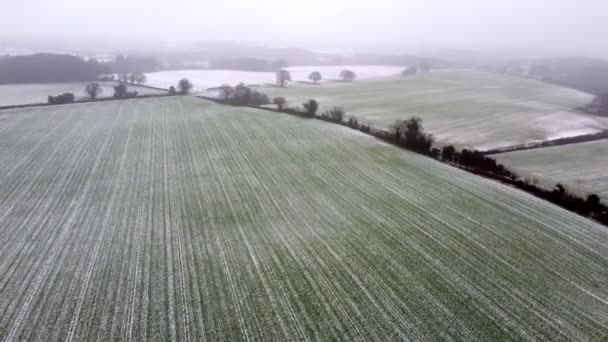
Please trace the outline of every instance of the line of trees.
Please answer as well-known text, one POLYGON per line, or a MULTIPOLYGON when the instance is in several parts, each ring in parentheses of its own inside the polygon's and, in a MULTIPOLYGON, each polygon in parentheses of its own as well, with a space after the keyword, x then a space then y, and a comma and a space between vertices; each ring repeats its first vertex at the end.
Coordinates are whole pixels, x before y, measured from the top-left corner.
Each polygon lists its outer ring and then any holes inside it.
MULTIPOLYGON (((284 88, 288 83, 292 81, 292 77, 289 71, 284 69, 280 69, 275 72, 276 78, 276 84, 284 88)), ((356 73, 351 70, 345 69, 340 72, 339 76, 343 81, 347 82, 351 82, 355 80, 357 76, 356 73)), ((308 79, 316 84, 323 79, 323 75, 318 71, 314 71, 309 74, 308 79)))
POLYGON ((219 95, 221 100, 225 103, 236 105, 253 106, 259 106, 266 105, 271 103, 270 98, 265 94, 257 91, 247 86, 242 82, 237 85, 233 87, 227 84, 222 85, 219 89, 219 95))
POLYGON ((135 84, 139 85, 147 82, 147 77, 145 74, 138 72, 134 73, 111 74, 98 76, 100 81, 117 81, 125 83, 135 84))
POLYGON ((211 61, 209 65, 210 69, 242 70, 247 71, 259 71, 261 72, 287 68, 289 63, 284 59, 278 59, 270 61, 257 58, 220 58, 211 61))
MULTIPOLYGON (((361 124, 356 117, 351 116, 345 123, 346 112, 340 107, 335 107, 316 117, 322 120, 333 122, 353 128, 404 148, 448 163, 457 165, 471 172, 509 184, 515 187, 556 204, 564 208, 595 220, 608 226, 608 206, 602 203, 599 197, 595 193, 583 198, 568 192, 562 184, 558 184, 555 189, 547 189, 538 186, 532 182, 521 177, 517 174, 480 151, 465 149, 459 151, 452 145, 444 146, 441 150, 432 146, 435 140, 432 134, 425 132, 422 121, 419 117, 412 117, 406 120, 397 120, 388 131, 373 129, 368 125, 361 124)), ((286 106, 286 100, 275 98, 279 111, 310 117, 315 117, 315 113, 318 108, 318 101, 310 100, 304 104, 305 110, 295 111, 286 106), (313 107, 315 112, 306 109, 313 107)))
MULTIPOLYGON (((465 149, 459 151, 452 145, 444 146, 441 150, 433 146, 435 140, 432 134, 426 132, 423 127, 422 119, 414 116, 406 120, 396 120, 388 131, 373 128, 368 124, 362 124, 356 117, 352 116, 345 121, 346 114, 343 108, 335 107, 318 115, 319 103, 313 98, 302 104, 302 108, 288 106, 285 97, 275 97, 272 102, 276 105, 278 111, 306 118, 316 118, 350 127, 401 147, 462 168, 470 172, 506 183, 584 216, 592 218, 603 224, 608 226, 608 207, 602 203, 596 194, 592 194, 585 198, 581 198, 566 191, 565 187, 559 183, 555 189, 549 190, 538 186, 520 176, 480 151, 465 149)), ((242 103, 248 105, 261 106, 251 103, 242 103)))
POLYGON ((462 166, 471 171, 489 178, 495 179, 508 184, 556 204, 562 207, 579 214, 596 220, 604 225, 608 225, 608 208, 605 204, 601 203, 599 197, 595 194, 590 194, 585 199, 568 192, 562 184, 557 184, 554 189, 546 189, 536 185, 533 181, 523 178, 503 165, 479 151, 464 149, 459 152, 450 144, 442 149, 441 157, 444 161, 462 166))
POLYGON ((64 54, 33 54, 35 55, 15 56, 11 56, 0 58, 0 84, 39 83, 83 82, 96 81, 99 75, 111 73, 108 66, 93 59, 87 60, 76 56, 64 54))
MULTIPOLYGON (((121 82, 113 87, 114 92, 112 98, 113 99, 130 99, 138 97, 139 93, 136 91, 129 91, 128 87, 126 82, 121 82)), ((173 86, 170 87, 167 96, 180 95, 185 95, 189 94, 193 87, 193 85, 186 77, 178 82, 178 87, 179 91, 173 86)), ((66 93, 55 96, 48 96, 48 104, 63 104, 74 103, 76 99, 75 95, 72 93, 66 93)), ((98 99, 101 94, 103 94, 103 87, 98 83, 94 82, 86 85, 84 91, 89 97, 90 101, 94 101, 98 99)), ((159 94, 156 96, 165 96, 165 94, 159 94)))

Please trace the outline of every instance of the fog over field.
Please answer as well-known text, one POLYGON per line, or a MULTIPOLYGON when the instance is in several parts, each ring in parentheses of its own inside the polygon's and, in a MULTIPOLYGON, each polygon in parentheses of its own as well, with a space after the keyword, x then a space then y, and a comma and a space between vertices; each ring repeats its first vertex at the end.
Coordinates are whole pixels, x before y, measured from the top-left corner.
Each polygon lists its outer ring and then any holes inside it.
POLYGON ((424 50, 438 47, 464 49, 489 49, 507 52, 524 51, 595 57, 608 57, 608 36, 597 31, 605 25, 608 3, 604 0, 495 0, 491 1, 477 0, 444 1, 438 0, 331 0, 286 1, 272 0, 248 1, 242 0, 220 1, 203 1, 185 0, 174 2, 147 0, 84 2, 76 0, 24 0, 2 3, 0 14, 0 38, 11 36, 25 37, 74 38, 89 43, 93 39, 97 41, 130 41, 140 43, 158 43, 172 45, 187 41, 214 41, 225 40, 282 46, 295 45, 324 48, 328 50, 370 47, 392 49, 424 50))

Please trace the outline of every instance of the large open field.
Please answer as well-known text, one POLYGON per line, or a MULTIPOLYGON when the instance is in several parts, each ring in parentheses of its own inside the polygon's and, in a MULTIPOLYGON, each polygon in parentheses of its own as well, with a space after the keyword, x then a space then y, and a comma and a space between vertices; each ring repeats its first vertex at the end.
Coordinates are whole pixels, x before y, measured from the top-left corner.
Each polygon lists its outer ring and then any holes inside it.
POLYGON ((608 119, 570 111, 574 107, 586 105, 592 100, 592 96, 578 91, 518 77, 467 70, 442 70, 409 78, 394 78, 372 81, 357 81, 353 83, 332 82, 319 85, 295 85, 283 89, 274 87, 265 88, 263 91, 273 96, 285 96, 291 105, 298 105, 310 98, 317 99, 321 105, 321 110, 340 105, 350 114, 381 128, 387 127, 398 119, 404 119, 414 115, 421 117, 427 130, 435 134, 440 142, 485 149, 597 132, 608 127, 608 119))
POLYGON ((493 158, 524 175, 532 177, 549 186, 553 186, 559 182, 563 184, 570 190, 575 192, 594 193, 608 200, 608 139, 599 141, 559 146, 499 154, 493 156, 493 158))
POLYGON ((608 338, 608 229, 514 189, 398 149, 340 126, 275 113, 215 105, 193 98, 177 97, 0 111, 0 340, 137 340, 282 341, 309 340, 339 341, 457 340, 476 341, 521 340, 602 340, 608 338))
MULTIPOLYGON (((78 100, 88 99, 89 98, 85 91, 86 83, 51 83, 47 84, 14 84, 0 85, 0 106, 6 106, 27 104, 36 103, 47 103, 49 95, 55 96, 63 93, 70 92, 74 94, 78 100)), ((98 97, 102 98, 107 97, 112 97, 114 92, 112 87, 117 83, 109 82, 100 82, 103 93, 98 97)), ((136 91, 140 94, 157 94, 163 92, 159 90, 143 87, 128 85, 130 91, 136 91)))
MULTIPOLYGON (((276 76, 274 72, 257 72, 226 70, 172 70, 170 71, 162 71, 147 74, 148 82, 151 85, 164 88, 168 88, 177 84, 180 79, 187 78, 193 83, 195 92, 203 92, 210 88, 218 87, 224 84, 229 84, 234 86, 242 82, 248 85, 256 85, 275 84, 276 80, 276 76)), ((294 85, 305 83, 310 83, 309 76, 312 71, 320 71, 325 79, 320 82, 322 83, 338 79, 341 70, 348 69, 356 71, 358 79, 364 80, 399 75, 403 68, 387 66, 371 66, 343 65, 341 66, 314 66, 292 67, 286 68, 291 74, 294 85)))

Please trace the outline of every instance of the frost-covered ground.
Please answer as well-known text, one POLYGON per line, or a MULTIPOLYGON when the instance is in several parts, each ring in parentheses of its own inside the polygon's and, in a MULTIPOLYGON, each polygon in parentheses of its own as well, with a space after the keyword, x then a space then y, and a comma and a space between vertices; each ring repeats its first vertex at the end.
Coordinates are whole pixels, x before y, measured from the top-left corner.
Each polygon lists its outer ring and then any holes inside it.
POLYGON ((499 154, 493 156, 498 161, 526 176, 535 179, 548 186, 553 186, 557 183, 563 183, 568 190, 587 194, 594 193, 608 200, 608 139, 599 141, 559 146, 499 154))
MULTIPOLYGON (((223 84, 235 85, 242 82, 248 85, 255 85, 274 84, 276 81, 275 73, 271 72, 256 72, 225 70, 179 70, 177 71, 164 71, 147 74, 148 80, 148 84, 163 88, 167 88, 171 86, 175 86, 180 79, 187 78, 194 84, 195 91, 204 91, 209 88, 217 87, 223 84)), ((349 69, 355 72, 359 80, 378 78, 399 75, 403 68, 386 66, 368 66, 344 65, 342 66, 315 66, 293 67, 286 68, 291 72, 292 78, 292 85, 296 86, 302 82, 311 82, 308 78, 311 72, 318 71, 322 74, 324 80, 320 83, 326 83, 330 80, 339 80, 339 75, 342 70, 349 69)))
POLYGON ((608 336, 608 233, 602 226, 522 192, 398 148, 379 144, 376 139, 337 125, 277 113, 216 105, 196 98, 174 97, 0 111, 0 162, 0 340, 7 341, 459 341, 596 341, 608 336))
POLYGON ((317 71, 321 73, 324 79, 319 83, 324 83, 330 81, 341 81, 339 75, 341 71, 346 69, 351 70, 356 73, 358 80, 364 80, 397 76, 404 70, 404 67, 382 66, 343 65, 339 66, 311 66, 291 67, 286 69, 290 71, 294 82, 311 82, 308 77, 313 71, 317 71))
POLYGON ((435 135, 439 142, 481 149, 486 149, 591 133, 608 128, 608 119, 571 111, 572 108, 588 104, 592 99, 591 95, 578 91, 523 78, 468 70, 443 70, 408 78, 392 78, 381 80, 357 81, 350 83, 336 83, 316 85, 296 85, 285 88, 269 87, 261 90, 273 96, 285 96, 289 105, 299 105, 308 99, 318 99, 322 111, 333 106, 342 106, 347 113, 381 128, 386 128, 396 120, 405 119, 414 115, 423 118, 424 127, 435 135))
POLYGON ((235 85, 242 82, 248 85, 254 85, 274 83, 276 78, 274 73, 266 72, 254 72, 226 70, 178 70, 176 71, 163 71, 146 74, 148 80, 147 84, 158 87, 165 88, 172 86, 176 86, 180 79, 187 78, 193 83, 195 92, 205 91, 209 88, 219 87, 223 84, 235 85))
MULTIPOLYGON (((18 84, 0 85, 0 106, 18 105, 36 103, 47 103, 49 95, 55 96, 67 92, 72 92, 79 99, 85 99, 89 98, 85 92, 85 88, 88 83, 60 83, 38 84, 18 84)), ((116 83, 108 82, 99 82, 102 87, 103 93, 99 96, 100 98, 113 96, 113 87, 116 83)), ((128 85, 130 91, 134 90, 141 94, 155 94, 161 91, 148 88, 128 85)))

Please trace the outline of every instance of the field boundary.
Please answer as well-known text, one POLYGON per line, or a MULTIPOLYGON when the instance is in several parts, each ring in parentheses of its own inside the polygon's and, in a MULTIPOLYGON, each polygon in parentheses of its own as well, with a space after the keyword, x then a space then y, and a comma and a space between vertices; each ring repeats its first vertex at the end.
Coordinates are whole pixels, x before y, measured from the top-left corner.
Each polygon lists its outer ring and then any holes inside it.
POLYGON ((4 106, 0 106, 0 110, 19 109, 24 108, 39 107, 52 106, 65 105, 84 104, 98 102, 118 101, 138 99, 165 97, 179 96, 180 95, 160 94, 147 94, 145 95, 139 95, 135 97, 123 98, 113 98, 115 97, 100 98, 93 100, 89 99, 85 100, 80 100, 68 103, 53 103, 55 104, 47 103, 35 103, 16 105, 4 106))
POLYGON ((572 137, 549 140, 526 144, 521 144, 503 147, 480 152, 484 155, 493 155, 518 151, 537 149, 558 146, 576 144, 608 139, 608 129, 600 132, 572 137))
MULTIPOLYGON (((327 119, 317 115, 308 117, 271 108, 252 105, 243 105, 228 103, 220 99, 206 96, 193 96, 200 99, 211 101, 218 104, 236 107, 245 107, 290 115, 305 119, 314 119, 332 123, 347 127, 351 129, 359 131, 396 147, 420 154, 450 166, 455 167, 464 171, 511 186, 555 205, 605 226, 608 226, 608 207, 604 204, 599 202, 590 209, 589 199, 585 200, 572 194, 557 192, 525 181, 521 176, 499 164, 493 159, 487 157, 481 152, 477 152, 481 158, 494 162, 496 168, 503 170, 504 174, 496 173, 474 165, 467 165, 455 160, 451 161, 445 159, 429 151, 429 153, 423 153, 408 148, 395 142, 391 137, 391 132, 385 129, 380 129, 366 125, 367 129, 361 129, 365 126, 354 127, 343 121, 339 122, 327 119)), ((474 151, 462 150, 474 155, 474 151)))

